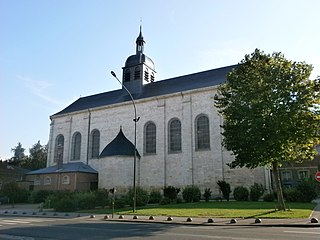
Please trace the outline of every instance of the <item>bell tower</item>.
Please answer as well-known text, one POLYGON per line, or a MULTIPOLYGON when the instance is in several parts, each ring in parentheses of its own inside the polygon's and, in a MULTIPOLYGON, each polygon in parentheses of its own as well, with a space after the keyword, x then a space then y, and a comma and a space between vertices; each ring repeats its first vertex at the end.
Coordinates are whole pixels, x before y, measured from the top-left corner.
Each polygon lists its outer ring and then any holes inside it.
POLYGON ((156 73, 154 64, 152 60, 144 54, 144 48, 145 42, 142 33, 142 28, 140 25, 140 31, 138 36, 136 40, 136 54, 128 57, 123 68, 122 82, 125 87, 133 94, 138 94, 142 93, 143 85, 154 82, 156 73))

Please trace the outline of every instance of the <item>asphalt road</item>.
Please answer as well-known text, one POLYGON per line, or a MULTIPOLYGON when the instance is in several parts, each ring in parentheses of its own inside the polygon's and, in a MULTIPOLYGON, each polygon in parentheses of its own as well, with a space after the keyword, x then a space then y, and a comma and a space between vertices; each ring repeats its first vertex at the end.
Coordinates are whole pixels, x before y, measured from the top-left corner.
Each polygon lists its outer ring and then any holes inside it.
POLYGON ((88 239, 92 240, 113 239, 147 239, 158 240, 169 239, 182 240, 201 239, 244 240, 255 240, 270 239, 275 240, 279 239, 302 240, 320 240, 320 228, 269 227, 253 226, 237 226, 233 225, 225 226, 195 226, 168 224, 151 223, 117 222, 104 221, 100 219, 79 218, 69 219, 61 219, 37 217, 0 216, 0 240, 65 240, 74 239, 81 240, 88 239))

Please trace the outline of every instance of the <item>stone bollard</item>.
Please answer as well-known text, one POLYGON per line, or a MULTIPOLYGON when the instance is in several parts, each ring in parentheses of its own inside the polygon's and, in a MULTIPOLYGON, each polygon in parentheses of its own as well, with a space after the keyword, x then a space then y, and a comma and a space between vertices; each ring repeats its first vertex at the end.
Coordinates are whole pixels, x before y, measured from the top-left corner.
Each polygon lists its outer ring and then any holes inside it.
POLYGON ((214 223, 214 220, 211 218, 209 218, 207 222, 210 223, 214 223))
POLYGON ((262 220, 260 218, 256 218, 258 219, 255 219, 255 223, 262 223, 262 220))
POLYGON ((319 223, 319 220, 316 218, 312 218, 311 221, 311 223, 319 223))
POLYGON ((168 217, 167 220, 168 221, 173 221, 173 218, 172 217, 168 217))
POLYGON ((133 219, 138 219, 138 217, 139 216, 135 215, 134 214, 133 219))
POLYGON ((154 220, 155 219, 154 216, 150 216, 149 219, 150 220, 154 220))
POLYGON ((120 214, 119 219, 124 219, 124 217, 125 216, 121 215, 120 214))
POLYGON ((192 222, 192 218, 190 217, 188 217, 186 221, 188 222, 192 222))
POLYGON ((237 223, 237 220, 236 219, 232 219, 231 218, 230 223, 233 224, 237 223))

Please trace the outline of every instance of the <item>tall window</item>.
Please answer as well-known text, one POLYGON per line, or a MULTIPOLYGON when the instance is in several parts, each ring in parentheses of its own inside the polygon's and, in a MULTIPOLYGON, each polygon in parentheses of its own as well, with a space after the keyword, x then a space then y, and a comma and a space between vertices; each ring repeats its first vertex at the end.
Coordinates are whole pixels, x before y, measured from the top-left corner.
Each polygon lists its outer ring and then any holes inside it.
POLYGON ((135 81, 136 79, 140 79, 141 71, 140 72, 140 67, 136 67, 135 69, 134 76, 135 81))
POLYGON ((54 162, 58 162, 59 160, 62 161, 63 159, 64 143, 64 136, 60 134, 56 137, 54 153, 54 162))
POLYGON ((100 150, 100 132, 97 130, 93 130, 91 134, 91 158, 98 158, 100 150))
POLYGON ((145 153, 148 154, 155 154, 156 152, 156 126, 154 123, 150 122, 146 123, 144 131, 144 137, 145 145, 144 143, 145 149, 145 153))
POLYGON ((131 73, 130 69, 126 69, 125 71, 124 80, 125 82, 129 82, 130 80, 131 73))
POLYGON ((176 119, 174 119, 169 122, 169 152, 173 153, 174 152, 180 152, 181 150, 181 124, 180 120, 176 119))
POLYGON ((210 138, 209 125, 209 121, 208 117, 204 115, 201 115, 196 118, 196 129, 195 127, 196 133, 195 132, 196 142, 196 149, 199 150, 206 150, 210 148, 210 138))
POLYGON ((73 135, 72 142, 72 151, 71 160, 80 160, 81 146, 81 134, 78 132, 77 132, 73 135))

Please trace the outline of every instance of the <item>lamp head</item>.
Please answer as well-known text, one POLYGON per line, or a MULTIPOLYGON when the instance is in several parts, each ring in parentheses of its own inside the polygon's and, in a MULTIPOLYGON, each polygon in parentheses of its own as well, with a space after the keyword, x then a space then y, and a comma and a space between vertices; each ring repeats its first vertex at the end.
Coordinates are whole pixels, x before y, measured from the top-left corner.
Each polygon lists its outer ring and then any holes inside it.
POLYGON ((117 77, 114 71, 111 71, 111 75, 116 78, 117 77))

